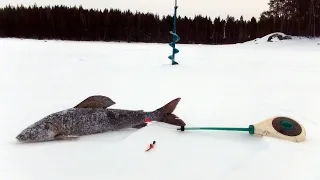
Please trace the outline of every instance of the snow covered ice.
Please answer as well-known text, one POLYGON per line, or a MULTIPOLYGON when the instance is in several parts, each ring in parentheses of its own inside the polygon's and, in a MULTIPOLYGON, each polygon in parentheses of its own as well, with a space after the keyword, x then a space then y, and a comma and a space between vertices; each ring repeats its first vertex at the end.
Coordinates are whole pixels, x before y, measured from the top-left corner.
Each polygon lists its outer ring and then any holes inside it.
POLYGON ((266 37, 242 44, 214 46, 206 45, 176 45, 181 52, 175 56, 179 66, 171 66, 168 58, 172 49, 166 44, 122 43, 100 42, 78 42, 66 41, 14 39, 6 38, 0 39, 0 80, 1 84, 0 139, 1 152, 0 157, 0 180, 54 180, 58 179, 97 180, 121 180, 125 179, 136 180, 172 180, 176 179, 193 180, 235 180, 274 180, 279 179, 302 180, 320 180, 319 166, 320 136, 319 128, 320 110, 320 52, 319 39, 312 40, 297 38, 290 40, 267 42, 266 37), (116 102, 113 108, 137 110, 143 109, 147 111, 157 109, 173 99, 179 97, 183 98, 174 112, 190 126, 246 127, 274 116, 288 116, 298 121, 307 129, 306 142, 296 143, 268 137, 253 137, 246 132, 204 131, 176 131, 177 127, 161 123, 153 123, 141 130, 131 129, 82 137, 76 141, 61 141, 45 143, 27 144, 17 144, 15 137, 22 129, 49 114, 72 107, 90 95, 106 95, 116 102), (158 142, 152 150, 145 152, 152 140, 158 142))

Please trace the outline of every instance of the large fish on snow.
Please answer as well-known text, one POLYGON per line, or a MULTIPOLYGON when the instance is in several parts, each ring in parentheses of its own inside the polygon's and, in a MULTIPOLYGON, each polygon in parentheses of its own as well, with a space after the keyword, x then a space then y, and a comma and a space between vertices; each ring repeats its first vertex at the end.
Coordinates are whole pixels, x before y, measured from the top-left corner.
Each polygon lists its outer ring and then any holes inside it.
POLYGON ((25 142, 39 142, 72 139, 85 135, 107 132, 108 131, 114 131, 126 128, 144 128, 147 124, 147 120, 162 122, 178 126, 185 126, 184 121, 172 113, 175 109, 180 100, 180 98, 175 99, 160 108, 150 112, 146 112, 142 110, 109 109, 109 107, 115 104, 109 97, 97 95, 99 96, 91 96, 81 102, 73 108, 68 109, 51 114, 47 116, 23 130, 16 138, 20 141, 25 142))

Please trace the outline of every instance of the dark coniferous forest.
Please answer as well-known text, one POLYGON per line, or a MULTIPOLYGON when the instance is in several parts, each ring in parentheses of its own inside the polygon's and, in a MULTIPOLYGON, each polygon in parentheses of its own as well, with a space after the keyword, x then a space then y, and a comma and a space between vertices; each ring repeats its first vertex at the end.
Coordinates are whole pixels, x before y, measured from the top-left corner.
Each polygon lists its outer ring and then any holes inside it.
MULTIPOLYGON (((172 15, 160 17, 156 14, 125 11, 121 11, 117 9, 106 9, 102 10, 94 9, 84 9, 81 7, 53 6, 39 7, 35 5, 29 7, 9 5, 0 9, 0 37, 13 37, 22 38, 45 39, 79 40, 84 41, 113 41, 136 42, 146 42, 167 43, 172 41, 172 37, 169 33, 173 27, 173 19, 172 15)), ((269 10, 261 13, 260 17, 257 20, 254 16, 249 20, 244 20, 242 16, 238 17, 229 16, 225 19, 218 17, 212 17, 197 15, 192 18, 178 16, 177 23, 177 32, 181 39, 178 43, 192 44, 190 43, 213 44, 226 44, 242 42, 258 38, 273 32, 282 32, 291 35, 298 36, 313 37, 320 36, 320 0, 270 0, 269 5, 269 10)))

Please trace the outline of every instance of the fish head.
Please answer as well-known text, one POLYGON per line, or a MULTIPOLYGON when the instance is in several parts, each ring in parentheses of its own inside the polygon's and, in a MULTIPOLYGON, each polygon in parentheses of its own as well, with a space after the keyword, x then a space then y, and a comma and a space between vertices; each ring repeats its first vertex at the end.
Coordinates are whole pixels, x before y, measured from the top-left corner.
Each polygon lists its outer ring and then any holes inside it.
POLYGON ((45 121, 41 121, 39 122, 34 124, 28 127, 21 132, 16 138, 18 141, 23 142, 41 142, 54 140, 57 135, 58 130, 56 126, 53 123, 45 121))

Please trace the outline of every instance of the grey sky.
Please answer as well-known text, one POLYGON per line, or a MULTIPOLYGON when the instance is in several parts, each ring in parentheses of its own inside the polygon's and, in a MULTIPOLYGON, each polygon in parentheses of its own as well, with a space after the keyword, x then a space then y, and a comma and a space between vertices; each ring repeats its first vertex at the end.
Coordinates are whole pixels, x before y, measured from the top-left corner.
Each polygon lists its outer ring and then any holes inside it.
MULTIPOLYGON (((178 15, 190 17, 194 17, 194 15, 198 14, 210 16, 213 20, 214 17, 220 16, 224 18, 229 14, 238 18, 242 15, 244 16, 244 19, 250 19, 252 16, 259 17, 261 12, 268 9, 268 4, 269 0, 178 0, 178 15)), ((0 6, 2 7, 9 4, 16 5, 16 4, 31 5, 35 3, 40 6, 47 5, 54 5, 58 4, 69 5, 81 5, 85 8, 97 8, 101 9, 108 8, 117 8, 123 10, 130 9, 131 11, 150 12, 156 13, 160 15, 165 15, 169 14, 172 15, 173 13, 174 0, 0 0, 0 6)))

